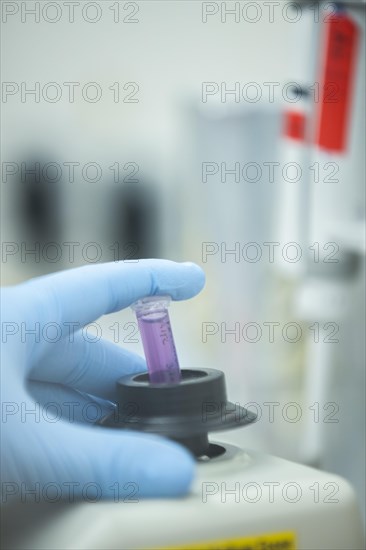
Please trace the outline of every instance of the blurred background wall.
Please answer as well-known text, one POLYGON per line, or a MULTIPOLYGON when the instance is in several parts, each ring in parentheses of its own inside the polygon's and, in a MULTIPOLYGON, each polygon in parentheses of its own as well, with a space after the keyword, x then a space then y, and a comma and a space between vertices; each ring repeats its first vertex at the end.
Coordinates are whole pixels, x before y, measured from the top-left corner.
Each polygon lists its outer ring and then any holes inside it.
MULTIPOLYGON (((96 262, 156 257, 199 262, 208 274, 205 291, 191 302, 175 304, 171 310, 182 367, 212 366, 225 370, 231 399, 257 411, 259 419, 255 427, 224 438, 345 475, 355 484, 362 501, 364 482, 364 239, 364 131, 363 59, 364 27, 361 7, 348 6, 345 12, 357 29, 357 43, 352 42, 348 54, 354 58, 350 111, 345 150, 336 153, 299 139, 296 115, 310 121, 306 136, 316 131, 314 119, 320 100, 315 91, 326 62, 323 58, 326 18, 333 14, 333 4, 308 10, 304 3, 254 2, 77 2, 3 2, 2 74, 3 86, 2 205, 2 285, 14 284, 36 275, 96 262), (284 124, 290 120, 296 127, 284 132, 284 124)), ((142 353, 138 334, 131 330, 132 313, 126 310, 99 321, 104 337, 142 353)))

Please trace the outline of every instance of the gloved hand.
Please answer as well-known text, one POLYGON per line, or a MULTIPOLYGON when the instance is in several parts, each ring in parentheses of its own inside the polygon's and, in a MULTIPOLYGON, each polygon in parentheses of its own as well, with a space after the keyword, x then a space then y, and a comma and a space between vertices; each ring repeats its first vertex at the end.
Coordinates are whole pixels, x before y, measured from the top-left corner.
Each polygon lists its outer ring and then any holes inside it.
POLYGON ((2 386, 2 503, 15 498, 30 501, 123 499, 151 496, 172 496, 184 494, 188 489, 194 473, 194 460, 182 446, 157 436, 102 428, 89 423, 110 410, 110 403, 115 401, 115 382, 121 376, 146 370, 145 360, 104 339, 92 342, 84 337, 81 328, 105 314, 118 311, 145 295, 170 294, 174 300, 188 299, 198 293, 204 285, 204 274, 196 264, 158 260, 141 260, 137 262, 122 262, 88 266, 34 279, 20 285, 3 289, 1 294, 2 316, 1 376, 2 386))

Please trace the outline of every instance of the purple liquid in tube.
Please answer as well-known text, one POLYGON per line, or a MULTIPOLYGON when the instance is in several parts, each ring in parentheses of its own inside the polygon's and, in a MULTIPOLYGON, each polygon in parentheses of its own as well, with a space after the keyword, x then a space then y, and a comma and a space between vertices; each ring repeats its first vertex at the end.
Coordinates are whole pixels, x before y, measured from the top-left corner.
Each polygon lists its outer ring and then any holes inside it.
POLYGON ((174 341, 168 312, 167 308, 170 301, 170 296, 154 296, 152 297, 147 297, 134 303, 132 307, 136 314, 148 368, 150 383, 178 383, 181 379, 180 369, 174 341))

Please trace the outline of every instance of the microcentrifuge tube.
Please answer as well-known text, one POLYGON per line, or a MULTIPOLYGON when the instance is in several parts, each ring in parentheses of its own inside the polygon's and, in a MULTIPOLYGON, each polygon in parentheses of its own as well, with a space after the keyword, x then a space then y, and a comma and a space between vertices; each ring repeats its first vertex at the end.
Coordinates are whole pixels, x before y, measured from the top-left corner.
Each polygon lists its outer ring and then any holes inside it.
POLYGON ((150 382, 153 383, 178 383, 181 379, 181 375, 168 312, 168 307, 171 300, 170 296, 148 296, 135 302, 131 307, 135 311, 141 336, 147 364, 150 382))

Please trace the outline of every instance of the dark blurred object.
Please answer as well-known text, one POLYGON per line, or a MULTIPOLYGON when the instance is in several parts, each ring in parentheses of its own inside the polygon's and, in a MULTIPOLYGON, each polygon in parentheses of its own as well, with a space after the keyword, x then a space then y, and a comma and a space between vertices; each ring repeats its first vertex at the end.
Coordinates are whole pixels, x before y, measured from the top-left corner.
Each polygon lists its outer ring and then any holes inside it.
POLYGON ((140 182, 136 184, 128 184, 114 189, 111 195, 112 201, 110 212, 110 238, 114 245, 115 260, 129 260, 149 258, 157 258, 161 256, 160 219, 162 213, 157 189, 140 182))
POLYGON ((16 208, 19 213, 20 225, 18 228, 20 240, 28 243, 30 249, 35 242, 40 243, 41 247, 45 244, 53 242, 59 243, 61 235, 61 210, 60 206, 61 190, 61 183, 60 178, 56 179, 50 174, 48 178, 48 173, 44 168, 49 164, 36 160, 21 163, 21 168, 16 185, 16 208))

